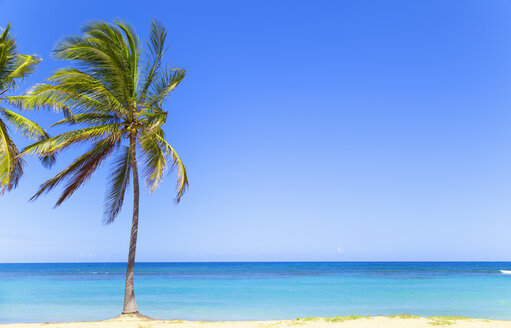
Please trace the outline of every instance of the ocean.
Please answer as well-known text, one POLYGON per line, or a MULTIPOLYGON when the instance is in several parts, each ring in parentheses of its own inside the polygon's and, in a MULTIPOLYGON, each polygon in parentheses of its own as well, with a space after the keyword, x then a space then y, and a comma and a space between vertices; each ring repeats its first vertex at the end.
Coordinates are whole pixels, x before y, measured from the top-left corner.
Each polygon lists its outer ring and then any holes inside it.
MULTIPOLYGON (((140 312, 153 318, 193 320, 264 320, 319 316, 410 314, 424 316, 462 316, 493 319, 511 319, 511 275, 502 275, 499 270, 511 269, 511 262, 292 262, 244 263, 136 263, 135 290, 140 312)), ((0 264, 0 323, 102 320, 121 314, 123 301, 125 263, 60 263, 56 264, 0 264)))

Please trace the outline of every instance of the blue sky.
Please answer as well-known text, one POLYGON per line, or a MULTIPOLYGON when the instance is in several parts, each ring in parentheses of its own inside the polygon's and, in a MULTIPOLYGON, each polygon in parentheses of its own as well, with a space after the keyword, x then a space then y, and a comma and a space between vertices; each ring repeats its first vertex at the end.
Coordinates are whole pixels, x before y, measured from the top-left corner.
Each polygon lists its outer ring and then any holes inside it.
MULTIPOLYGON (((44 60, 36 73, 22 84, 19 92, 44 79, 55 69, 68 64, 51 59, 50 49, 65 34, 79 33, 80 24, 95 19, 110 21, 118 17, 133 24, 141 36, 145 37, 151 17, 159 18, 168 29, 170 46, 166 62, 189 69, 186 79, 165 104, 170 113, 166 131, 169 139, 181 156, 189 172, 190 189, 178 206, 173 203, 174 182, 171 176, 154 195, 143 191, 137 261, 249 261, 312 260, 346 261, 511 260, 511 57, 511 4, 507 1, 404 1, 90 1, 77 7, 68 1, 30 1, 0 0, 0 26, 10 21, 22 52, 39 54, 44 60)), ((59 157, 57 166, 49 171, 31 159, 18 189, 0 198, 0 262, 126 261, 129 239, 131 196, 115 223, 106 227, 101 223, 108 165, 61 207, 53 210, 58 191, 27 203, 39 184, 70 162, 82 150, 78 148, 59 157)), ((26 114, 47 127, 61 116, 46 112, 26 114)), ((16 138, 21 146, 28 141, 16 138)))

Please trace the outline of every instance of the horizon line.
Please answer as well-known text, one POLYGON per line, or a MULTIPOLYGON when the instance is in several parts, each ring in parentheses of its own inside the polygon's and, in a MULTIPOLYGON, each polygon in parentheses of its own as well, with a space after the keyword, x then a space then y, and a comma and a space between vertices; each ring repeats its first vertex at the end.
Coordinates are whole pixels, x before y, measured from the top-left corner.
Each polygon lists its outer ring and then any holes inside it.
MULTIPOLYGON (((139 261, 135 264, 163 263, 167 264, 171 263, 178 264, 198 264, 202 263, 207 264, 212 264, 219 263, 217 264, 242 263, 484 263, 504 263, 508 262, 511 263, 511 260, 418 260, 412 261, 408 260, 404 261, 390 260, 381 260, 359 261, 354 260, 352 261, 312 261, 306 260, 294 261, 280 260, 278 261, 139 261)), ((113 264, 127 264, 127 261, 101 261, 79 262, 74 262, 68 261, 70 262, 0 262, 0 265, 5 264, 106 264, 104 263, 113 264)))

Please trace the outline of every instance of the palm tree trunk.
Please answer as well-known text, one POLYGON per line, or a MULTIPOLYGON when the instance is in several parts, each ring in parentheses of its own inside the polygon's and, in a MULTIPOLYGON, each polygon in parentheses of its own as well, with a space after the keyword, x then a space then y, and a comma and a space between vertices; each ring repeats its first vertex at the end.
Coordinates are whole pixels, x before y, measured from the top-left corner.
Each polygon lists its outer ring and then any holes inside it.
POLYGON ((124 305, 122 314, 134 313, 138 313, 138 309, 135 298, 133 278, 134 278, 134 271, 136 248, 138 228, 139 208, 139 190, 138 171, 136 157, 136 134, 130 134, 130 143, 129 147, 133 174, 134 198, 133 205, 133 213, 131 233, 127 269, 126 276, 124 305))

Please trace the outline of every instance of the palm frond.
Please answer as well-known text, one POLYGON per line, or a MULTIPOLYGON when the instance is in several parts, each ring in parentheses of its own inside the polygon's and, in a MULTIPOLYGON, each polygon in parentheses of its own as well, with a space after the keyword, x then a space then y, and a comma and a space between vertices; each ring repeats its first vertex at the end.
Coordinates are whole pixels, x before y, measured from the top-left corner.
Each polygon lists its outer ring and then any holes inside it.
POLYGON ((17 186, 23 173, 23 169, 24 161, 17 155, 20 155, 16 146, 9 136, 7 127, 4 122, 0 119, 0 194, 11 190, 17 186))
MULTIPOLYGON (((4 116, 14 127, 24 135, 37 141, 42 141, 50 138, 46 131, 34 122, 14 112, 8 110, 4 108, 0 108, 0 115, 4 116)), ((44 166, 50 168, 55 162, 55 156, 52 154, 39 154, 39 159, 44 166)))
POLYGON ((156 140, 153 133, 149 135, 142 135, 140 142, 141 146, 145 159, 143 174, 147 185, 153 193, 162 181, 164 174, 167 169, 167 164, 164 152, 160 147, 156 140))
POLYGON ((167 112, 159 111, 151 111, 147 109, 143 111, 139 117, 139 123, 142 125, 145 132, 143 133, 149 133, 153 131, 162 127, 166 122, 168 114, 167 112))
MULTIPOLYGON (((45 94, 32 95, 28 94, 19 96, 11 96, 5 99, 7 103, 17 107, 24 110, 28 110, 46 108, 50 109, 56 112, 64 112, 68 116, 73 114, 67 105, 59 99, 62 96, 57 92, 52 93, 48 92, 45 94)), ((39 87, 42 85, 38 85, 35 87, 39 87)))
POLYGON ((189 184, 185 167, 181 159, 178 154, 168 142, 164 139, 162 135, 156 134, 156 139, 164 150, 164 152, 168 162, 170 163, 170 172, 177 168, 176 200, 179 202, 182 196, 187 190, 189 184))
POLYGON ((23 79, 28 75, 33 73, 36 69, 36 65, 43 61, 38 57, 34 55, 16 55, 16 61, 13 68, 12 72, 9 74, 8 78, 12 80, 17 79, 23 79))
POLYGON ((163 131, 160 129, 143 135, 142 133, 140 143, 145 157, 144 170, 144 175, 146 179, 146 183, 153 192, 159 185, 163 181, 163 177, 166 171, 170 168, 169 172, 173 172, 177 167, 177 176, 176 199, 178 203, 188 186, 188 180, 185 167, 178 154, 168 142, 163 138, 163 131))
POLYGON ((15 127, 17 131, 19 131, 24 135, 30 138, 34 139, 38 141, 49 138, 49 136, 45 130, 41 128, 38 124, 26 118, 21 115, 6 109, 0 107, 0 115, 2 115, 15 127))
POLYGON ((6 28, 2 32, 0 35, 0 95, 4 93, 10 89, 14 86, 14 81, 11 79, 9 77, 15 67, 16 58, 17 50, 15 40, 10 31, 11 27, 9 23, 6 28))
POLYGON ((77 94, 83 94, 95 99, 103 103, 108 107, 114 107, 114 110, 122 113, 125 99, 114 93, 111 88, 107 80, 102 79, 102 78, 74 68, 64 68, 56 71, 49 77, 49 81, 57 84, 64 91, 73 92, 77 94))
POLYGON ((101 141, 96 144, 95 148, 99 148, 97 152, 87 161, 82 165, 80 169, 76 171, 63 192, 57 201, 56 206, 59 206, 77 190, 83 183, 87 181, 94 172, 102 163, 115 149, 119 144, 120 139, 116 136, 112 137, 101 141))
POLYGON ((9 40, 13 38, 12 37, 10 33, 11 26, 11 22, 10 24, 9 22, 5 28, 0 28, 2 33, 0 35, 0 43, 4 43, 9 40))
POLYGON ((122 208, 125 192, 130 180, 131 168, 131 161, 129 147, 124 147, 115 160, 112 167, 113 167, 111 178, 105 200, 105 206, 104 221, 107 225, 113 222, 122 208))
POLYGON ((139 93, 139 101, 143 103, 146 97, 149 88, 152 84, 153 80, 159 71, 164 54, 166 52, 165 43, 167 35, 166 29, 160 21, 155 19, 151 20, 149 39, 147 42, 148 53, 146 54, 147 60, 146 66, 143 72, 144 78, 143 86, 139 93))
POLYGON ((151 89, 146 100, 145 107, 155 107, 153 106, 161 107, 162 103, 184 78, 186 74, 186 69, 175 69, 167 68, 164 72, 158 75, 153 82, 150 89, 151 89))
POLYGON ((121 121, 118 116, 107 114, 97 113, 93 112, 91 113, 85 113, 73 115, 69 116, 62 120, 56 122, 51 125, 52 127, 64 124, 72 124, 70 125, 78 124, 97 125, 95 124, 108 125, 114 123, 121 124, 121 121))
POLYGON ((140 50, 138 37, 136 32, 133 27, 129 24, 125 22, 121 21, 116 21, 115 25, 121 29, 124 33, 125 40, 128 46, 128 51, 124 53, 124 57, 128 65, 131 81, 129 85, 130 96, 131 100, 135 100, 137 95, 136 93, 138 84, 139 72, 138 66, 140 55, 140 50))
POLYGON ((92 174, 100 165, 115 149, 119 145, 120 139, 118 136, 113 136, 96 142, 92 148, 85 154, 76 159, 71 165, 52 178, 41 185, 39 191, 30 199, 32 200, 36 199, 42 194, 49 191, 65 180, 69 180, 63 193, 62 193, 55 206, 59 206, 63 201, 71 196, 83 183, 89 179, 92 174))
POLYGON ((121 125, 119 124, 110 124, 108 125, 101 125, 70 131, 35 143, 26 147, 22 152, 22 154, 29 154, 34 153, 40 156, 57 154, 59 151, 72 145, 78 143, 88 142, 111 137, 121 138, 122 134, 120 129, 121 125))
POLYGON ((24 78, 35 70, 37 64, 41 62, 40 58, 34 55, 28 55, 18 54, 14 37, 10 32, 10 23, 2 32, 0 35, 0 94, 4 93, 8 90, 14 88, 16 84, 16 80, 20 80, 24 78))
POLYGON ((124 116, 126 112, 121 103, 108 89, 102 82, 87 74, 78 70, 68 68, 59 70, 52 75, 48 80, 56 84, 45 83, 34 85, 25 95, 8 97, 7 101, 11 104, 26 110, 45 108, 51 109, 57 112, 61 111, 73 113, 89 112, 108 113, 124 116))

